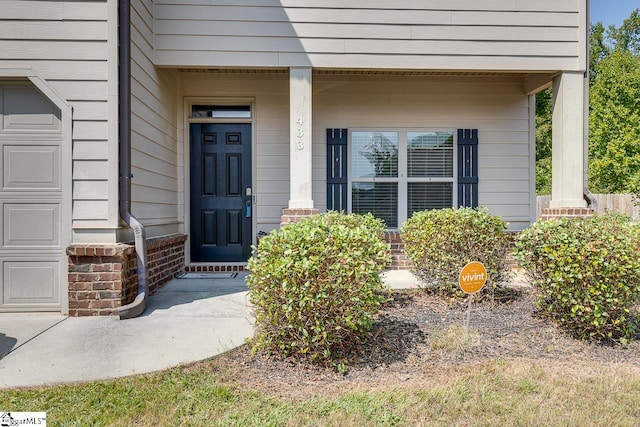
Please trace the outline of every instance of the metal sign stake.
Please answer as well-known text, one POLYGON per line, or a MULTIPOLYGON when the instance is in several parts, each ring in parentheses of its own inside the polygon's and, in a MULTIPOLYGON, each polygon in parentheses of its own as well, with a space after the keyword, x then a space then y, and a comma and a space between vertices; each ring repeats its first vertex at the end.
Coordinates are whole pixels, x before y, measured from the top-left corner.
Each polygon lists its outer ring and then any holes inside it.
POLYGON ((462 290, 469 295, 469 298, 465 326, 465 347, 469 347, 469 336, 470 314, 471 312, 473 295, 481 290, 485 285, 487 278, 487 271, 485 267, 481 262, 473 261, 464 266, 459 275, 459 283, 462 290))
POLYGON ((468 301, 469 299, 466 317, 465 332, 465 347, 468 348, 469 344, 469 336, 470 316, 472 304, 473 294, 469 294, 468 301))

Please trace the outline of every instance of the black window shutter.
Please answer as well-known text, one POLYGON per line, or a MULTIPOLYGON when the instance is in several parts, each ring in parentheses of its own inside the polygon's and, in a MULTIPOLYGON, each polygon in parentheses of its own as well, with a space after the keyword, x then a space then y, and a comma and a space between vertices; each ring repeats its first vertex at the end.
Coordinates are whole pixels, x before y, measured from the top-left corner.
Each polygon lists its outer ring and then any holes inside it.
POLYGON ((469 207, 474 208, 478 207, 478 129, 458 129, 458 189, 458 207, 469 207))
POLYGON ((347 205, 347 129, 327 129, 327 210, 347 211, 347 205))

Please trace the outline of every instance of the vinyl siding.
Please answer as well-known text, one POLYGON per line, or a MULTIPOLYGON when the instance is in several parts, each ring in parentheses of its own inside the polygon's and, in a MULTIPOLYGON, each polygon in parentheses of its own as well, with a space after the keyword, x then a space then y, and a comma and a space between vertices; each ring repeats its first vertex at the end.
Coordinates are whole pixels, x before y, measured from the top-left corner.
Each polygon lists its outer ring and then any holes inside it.
POLYGON ((326 209, 326 184, 325 141, 327 128, 369 129, 422 128, 452 129, 465 128, 479 129, 479 204, 509 222, 512 230, 524 229, 532 220, 530 207, 535 195, 530 177, 533 161, 530 154, 529 136, 529 98, 524 92, 521 78, 489 77, 407 77, 314 75, 313 130, 313 195, 316 207, 322 210, 326 209))
POLYGON ((213 0, 157 0, 154 10, 155 48, 155 63, 162 66, 183 66, 224 67, 245 66, 268 67, 307 66, 330 68, 485 70, 538 71, 567 70, 584 70, 586 62, 586 0, 545 0, 533 2, 524 0, 458 0, 447 2, 432 0, 403 0, 394 2, 359 0, 342 1, 272 0, 221 1, 213 0))
MULTIPOLYGON (((326 210, 326 128, 366 129, 403 128, 474 128, 479 130, 479 203, 511 223, 511 229, 520 230, 531 222, 531 204, 534 198, 531 166, 529 97, 523 92, 523 79, 519 77, 426 77, 358 76, 313 74, 313 196, 315 207, 326 210)), ((184 96, 244 97, 255 98, 254 139, 254 164, 256 231, 269 231, 279 226, 282 210, 289 202, 289 80, 287 74, 232 74, 180 73, 184 96)))
MULTIPOLYGON (((111 45, 107 42, 109 31, 109 7, 113 4, 105 0, 82 1, 36 1, 4 0, 0 9, 0 68, 32 68, 73 107, 73 189, 65 189, 73 192, 73 226, 76 233, 74 239, 86 229, 113 228, 117 223, 117 186, 109 186, 108 182, 117 176, 117 163, 110 159, 108 145, 117 141, 111 141, 108 123, 109 113, 109 50, 111 45)), ((112 235, 99 237, 93 235, 88 239, 112 241, 116 237, 112 235)))
POLYGON ((177 124, 177 71, 156 68, 153 64, 153 22, 151 14, 153 5, 151 0, 135 0, 131 2, 132 42, 132 155, 132 213, 145 225, 148 237, 173 233, 180 231, 179 224, 178 201, 177 124))

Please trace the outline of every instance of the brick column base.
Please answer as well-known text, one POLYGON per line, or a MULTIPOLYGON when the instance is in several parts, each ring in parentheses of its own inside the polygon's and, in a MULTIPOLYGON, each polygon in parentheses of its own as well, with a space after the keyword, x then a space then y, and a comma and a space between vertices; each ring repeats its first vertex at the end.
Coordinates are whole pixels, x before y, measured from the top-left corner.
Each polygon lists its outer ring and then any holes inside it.
MULTIPOLYGON (((98 244, 76 244, 68 247, 69 269, 68 278, 69 316, 78 316, 116 315, 120 307, 133 301, 137 293, 138 283, 136 271, 137 266, 134 246, 129 244, 102 245, 98 244)), ((147 239, 147 280, 150 293, 184 271, 184 242, 188 236, 181 234, 147 239)))
POLYGON ((590 208, 583 207, 575 208, 568 208, 564 207, 562 208, 548 208, 542 209, 540 220, 543 221, 554 219, 558 219, 566 217, 588 217, 594 215, 594 210, 590 208))
POLYGON ((288 224, 297 222, 303 218, 309 217, 319 213, 319 209, 307 208, 295 208, 293 209, 285 208, 282 210, 281 223, 281 227, 288 224))

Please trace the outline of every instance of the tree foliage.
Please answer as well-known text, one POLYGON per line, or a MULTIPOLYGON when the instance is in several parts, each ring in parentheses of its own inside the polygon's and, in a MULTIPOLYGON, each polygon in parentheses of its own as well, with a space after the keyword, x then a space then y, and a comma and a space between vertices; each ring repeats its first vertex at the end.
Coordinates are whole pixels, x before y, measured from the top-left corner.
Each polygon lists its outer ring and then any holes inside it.
POLYGON ((627 50, 616 49, 598 64, 598 74, 591 87, 590 102, 591 107, 590 120, 590 185, 594 191, 604 193, 633 192, 635 183, 640 182, 640 57, 627 50))
POLYGON ((605 29, 602 23, 600 22, 591 25, 589 36, 589 57, 590 79, 591 84, 595 78, 598 63, 607 56, 609 50, 605 41, 605 29))
POLYGON ((626 19, 620 27, 610 26, 608 30, 608 35, 614 50, 618 50, 627 51, 635 55, 640 55, 640 9, 636 9, 631 13, 630 17, 626 19))
POLYGON ((551 169, 552 139, 552 91, 550 88, 536 95, 536 190, 537 194, 551 194, 551 169))
MULTIPOLYGON (((606 28, 599 22, 591 25, 589 37, 590 49, 590 109, 589 162, 591 190, 595 192, 612 193, 637 192, 640 187, 640 9, 635 9, 620 27, 610 26, 606 28)), ((536 95, 536 190, 538 194, 549 194, 551 190, 551 139, 552 95, 550 89, 536 95)))

